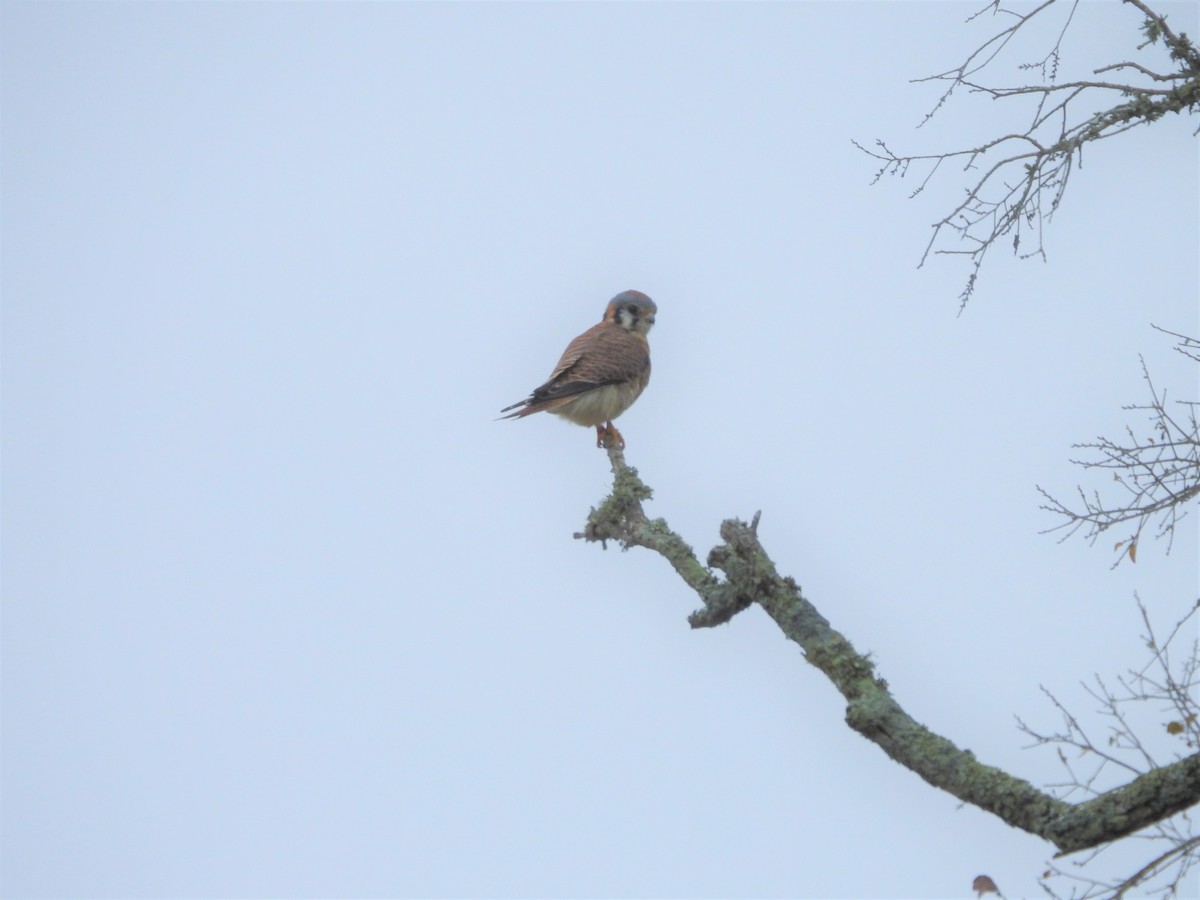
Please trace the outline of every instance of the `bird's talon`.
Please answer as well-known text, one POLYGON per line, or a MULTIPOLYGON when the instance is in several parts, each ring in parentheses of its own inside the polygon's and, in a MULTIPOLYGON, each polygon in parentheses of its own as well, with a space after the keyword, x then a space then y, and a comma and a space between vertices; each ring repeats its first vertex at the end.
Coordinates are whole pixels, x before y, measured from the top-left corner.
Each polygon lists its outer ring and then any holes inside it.
POLYGON ((610 422, 603 426, 597 426, 597 446, 607 450, 614 447, 619 450, 625 450, 625 443, 623 437, 619 431, 610 422))

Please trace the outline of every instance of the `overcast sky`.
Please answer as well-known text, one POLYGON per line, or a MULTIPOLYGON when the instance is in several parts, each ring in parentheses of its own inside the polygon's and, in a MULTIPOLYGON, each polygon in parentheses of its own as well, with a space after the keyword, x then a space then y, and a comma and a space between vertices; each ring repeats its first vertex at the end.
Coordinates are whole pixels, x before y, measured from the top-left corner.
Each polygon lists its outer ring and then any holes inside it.
MULTIPOLYGON (((963 94, 917 131, 939 90, 909 80, 954 66, 1000 24, 963 3, 585 4, 8 3, 2 8, 3 348, 3 892, 7 897, 574 896, 969 897, 972 877, 986 871, 1009 897, 1035 896, 1052 847, 929 787, 844 726, 841 697, 756 608, 718 630, 691 632, 685 617, 699 604, 661 558, 571 540, 611 482, 593 432, 550 417, 493 421, 548 375, 564 346, 622 289, 642 289, 658 303, 652 384, 619 424, 660 515, 705 555, 723 518, 763 512, 760 535, 782 571, 864 652, 915 718, 991 763, 1040 785, 1063 778, 1053 749, 1028 750, 1013 715, 1049 730, 1060 724, 1040 684, 1105 734, 1078 682, 1145 662, 1134 591, 1165 631, 1197 596, 1197 530, 1189 518, 1172 551, 1146 543, 1136 564, 1110 569, 1112 541, 1055 543, 1034 485, 1062 495, 1109 484, 1070 465, 1071 444, 1141 423, 1121 405, 1146 401, 1138 354, 1174 399, 1196 397, 1196 373, 1150 325, 1200 334, 1200 185, 1194 117, 1174 117, 1090 148, 1047 235, 1048 261, 1018 261, 998 247, 965 314, 956 315, 965 268, 947 257, 916 268, 930 228, 967 184, 950 165, 916 201, 914 177, 869 186, 876 166, 850 143, 885 138, 896 151, 939 152, 1023 127, 1027 111, 963 94)), ((1082 5, 1063 43, 1063 78, 1123 59, 1164 66, 1127 4, 1082 5)), ((1061 17, 995 71, 994 83, 1018 83, 1015 65, 1047 51, 1061 17)), ((1165 712, 1149 710, 1144 727, 1164 762, 1185 749, 1160 732, 1165 712)), ((1097 876, 1130 874, 1146 857, 1116 853, 1098 860, 1097 876)), ((1177 30, 1198 33, 1196 4, 1164 4, 1177 30)))

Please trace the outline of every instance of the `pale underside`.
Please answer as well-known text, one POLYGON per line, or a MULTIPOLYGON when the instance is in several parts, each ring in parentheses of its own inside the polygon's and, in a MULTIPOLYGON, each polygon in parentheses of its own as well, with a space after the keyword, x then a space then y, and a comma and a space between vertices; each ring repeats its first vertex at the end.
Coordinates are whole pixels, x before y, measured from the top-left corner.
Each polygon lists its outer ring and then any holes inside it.
POLYGON ((547 407, 547 411, 580 425, 589 426, 600 426, 616 418, 629 407, 640 394, 646 384, 640 379, 636 381, 601 386, 562 402, 562 405, 547 407))

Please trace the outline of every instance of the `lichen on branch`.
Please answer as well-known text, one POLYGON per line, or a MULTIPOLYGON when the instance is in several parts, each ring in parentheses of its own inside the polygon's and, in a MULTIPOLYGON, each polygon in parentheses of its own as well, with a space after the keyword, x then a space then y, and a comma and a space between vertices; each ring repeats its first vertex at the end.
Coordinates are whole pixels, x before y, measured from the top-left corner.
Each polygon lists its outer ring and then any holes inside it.
POLYGON ((749 522, 729 518, 718 529, 723 542, 712 549, 703 565, 690 546, 661 518, 649 519, 643 505, 653 492, 626 462, 623 451, 614 447, 607 450, 614 477, 613 491, 589 514, 584 530, 574 537, 604 545, 613 540, 623 548, 642 547, 662 555, 703 603, 688 619, 693 628, 718 626, 756 603, 802 651, 807 662, 819 669, 846 699, 846 724, 930 784, 1001 818, 1004 822, 1050 841, 1062 853, 1075 852, 1123 837, 1200 801, 1200 753, 1141 775, 1124 785, 1076 805, 1065 802, 1008 773, 978 761, 973 754, 914 720, 895 699, 887 683, 876 674, 874 663, 840 634, 805 596, 792 577, 781 576, 758 538, 759 513, 749 522))

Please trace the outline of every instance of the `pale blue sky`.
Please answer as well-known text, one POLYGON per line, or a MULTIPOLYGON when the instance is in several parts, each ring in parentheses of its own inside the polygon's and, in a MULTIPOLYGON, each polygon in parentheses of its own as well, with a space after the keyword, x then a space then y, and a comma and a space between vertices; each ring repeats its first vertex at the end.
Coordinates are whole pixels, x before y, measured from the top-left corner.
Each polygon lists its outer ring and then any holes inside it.
MULTIPOLYGON (((914 716, 989 762, 1040 784, 1062 777, 1052 751, 1025 750, 1012 718, 1057 726, 1039 684, 1090 714, 1078 681, 1142 662, 1134 590, 1165 626, 1197 595, 1197 531, 1189 519, 1169 557, 1155 544, 1113 572, 1108 548, 1047 538, 1035 483, 1065 495, 1085 476, 1069 464, 1070 444, 1123 429, 1122 404, 1144 401, 1139 352, 1174 397, 1195 396, 1196 376, 1149 323, 1197 335, 1200 231, 1196 119, 1173 118, 1090 149, 1049 234, 1046 264, 993 255, 971 308, 956 317, 963 269, 943 260, 915 269, 930 226, 964 185, 952 170, 911 203, 912 180, 868 186, 875 166, 850 145, 884 136, 895 149, 929 153, 1021 126, 1024 115, 964 94, 917 132, 937 89, 908 80, 953 66, 996 26, 965 4, 331 4, 5 2, 2 12, 3 344, 3 894, 13 897, 352 896, 968 896, 971 877, 987 871, 1009 897, 1033 896, 1051 847, 928 787, 845 727, 838 695, 756 609, 718 630, 691 633, 685 617, 698 603, 660 558, 571 540, 610 482, 592 433, 549 417, 493 421, 547 375, 568 340, 598 320, 610 295, 636 287, 658 302, 650 388, 619 424, 660 514, 704 555, 722 518, 764 510, 760 534, 781 569, 864 652, 914 716)), ((1139 19, 1123 4, 1084 4, 1065 41, 1065 75, 1134 55, 1139 19)), ((1195 4, 1164 5, 1180 30, 1198 33, 1195 4)))

